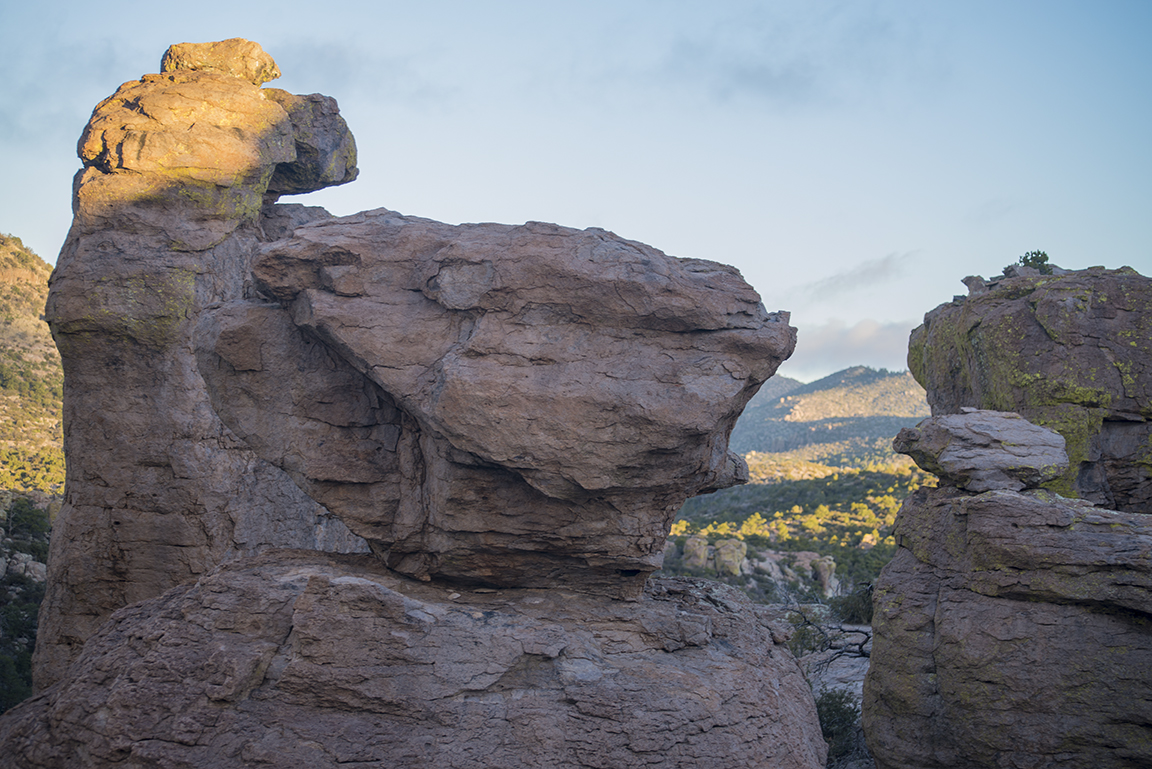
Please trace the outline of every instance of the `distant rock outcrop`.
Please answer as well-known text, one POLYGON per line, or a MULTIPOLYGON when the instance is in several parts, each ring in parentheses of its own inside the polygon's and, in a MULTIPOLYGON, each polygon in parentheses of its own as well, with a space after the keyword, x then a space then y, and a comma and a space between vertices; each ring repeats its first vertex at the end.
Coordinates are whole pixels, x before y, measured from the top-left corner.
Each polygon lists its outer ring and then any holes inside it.
POLYGON ((47 313, 64 359, 68 495, 53 537, 37 673, 40 693, 0 718, 0 752, 24 767, 152 765, 200 766, 681 767, 768 765, 817 769, 826 753, 810 690, 785 643, 787 633, 730 589, 677 580, 645 581, 660 562, 671 520, 686 496, 744 481, 747 469, 726 445, 741 408, 796 344, 786 313, 768 314, 734 268, 674 257, 598 229, 578 231, 547 224, 449 226, 380 209, 337 220, 321 210, 275 205, 276 196, 347 182, 355 176, 354 145, 333 100, 259 88, 279 70, 255 43, 231 41, 171 48, 160 73, 126 85, 98 106, 82 140, 75 220, 52 283, 47 313))
POLYGON ((1071 465, 1062 478, 1045 486, 1067 496, 1079 496, 1109 508, 1152 513, 1152 280, 1128 268, 1110 270, 1098 267, 1080 271, 1056 270, 1048 276, 1024 267, 997 281, 970 280, 970 294, 934 309, 911 335, 908 361, 911 371, 927 391, 933 415, 956 414, 964 407, 1016 412, 1034 423, 1059 431, 1066 440, 1071 465))
MULTIPOLYGON (((933 417, 897 437, 897 447, 940 478, 940 488, 919 490, 902 506, 894 526, 899 548, 875 585, 872 658, 864 689, 863 725, 878 769, 959 769, 963 767, 1141 767, 1152 765, 1152 516, 1094 507, 1089 500, 1063 498, 1039 486, 1062 476, 1066 461, 1059 436, 1023 421, 1018 415, 963 408, 970 386, 1033 406, 1040 415, 1064 414, 1054 427, 1095 425, 1094 431, 1071 433, 1080 447, 1114 448, 1104 404, 1128 401, 1127 425, 1142 431, 1140 395, 1152 387, 1141 362, 1128 367, 1114 347, 1129 334, 1086 336, 1066 347, 1038 344, 1036 356, 1019 341, 1031 337, 1029 322, 1046 323, 1054 340, 1148 304, 1148 281, 1126 270, 1060 277, 1055 287, 1039 276, 1008 279, 976 296, 978 301, 1012 289, 998 301, 966 308, 964 301, 935 310, 914 335, 911 357, 937 366, 953 360, 952 379, 932 368, 928 399, 938 408, 965 412, 933 417), (1115 371, 1135 371, 1141 378, 1117 385, 1117 396, 1098 389, 1091 405, 1061 401, 1080 368, 1083 376, 1111 382, 1115 371), (1116 308, 1103 302, 1104 290, 1117 299, 1116 308), (1066 311, 1056 323, 1054 301, 1066 311), (1035 372, 1054 372, 1050 382, 1035 372), (957 322, 967 331, 954 337, 957 322)), ((1102 489, 1082 483, 1094 466, 1107 468, 1111 492, 1142 508, 1143 484, 1121 485, 1116 479, 1140 476, 1124 469, 1122 453, 1098 454, 1099 464, 1081 460, 1078 489, 1102 489)), ((1132 313, 1126 323, 1144 323, 1132 313)))

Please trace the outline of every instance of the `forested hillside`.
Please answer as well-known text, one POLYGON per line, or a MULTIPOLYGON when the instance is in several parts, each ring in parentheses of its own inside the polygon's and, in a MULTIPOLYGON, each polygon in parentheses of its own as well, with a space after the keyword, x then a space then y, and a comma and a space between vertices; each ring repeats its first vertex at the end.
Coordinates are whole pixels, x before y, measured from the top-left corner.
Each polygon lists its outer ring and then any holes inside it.
POLYGON ((64 478, 61 409, 63 375, 60 358, 45 322, 41 319, 48 290, 47 283, 52 268, 13 236, 0 234, 0 489, 27 490, 61 493, 64 478))
MULTIPOLYGON (((903 427, 913 425, 930 414, 924 391, 908 372, 892 372, 855 366, 807 385, 787 378, 770 379, 746 409, 733 431, 731 447, 749 462, 750 484, 691 499, 682 507, 672 535, 681 548, 689 535, 705 537, 712 545, 725 539, 739 539, 747 544, 750 560, 762 551, 813 552, 834 558, 843 588, 869 585, 896 548, 890 530, 902 500, 920 485, 933 485, 936 479, 920 470, 906 457, 892 452, 892 438, 903 427)), ((793 587, 798 594, 813 596, 814 582, 802 580, 793 587)), ((728 581, 741 582, 734 574, 728 581)))

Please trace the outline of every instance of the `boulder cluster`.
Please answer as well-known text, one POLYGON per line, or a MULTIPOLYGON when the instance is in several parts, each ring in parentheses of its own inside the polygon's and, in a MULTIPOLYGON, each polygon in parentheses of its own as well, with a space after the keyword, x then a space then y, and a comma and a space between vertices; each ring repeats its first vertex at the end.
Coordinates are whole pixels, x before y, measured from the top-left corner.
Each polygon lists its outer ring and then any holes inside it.
POLYGON ((786 313, 766 313, 758 296, 730 266, 674 257, 600 229, 576 230, 543 223, 448 225, 379 209, 342 218, 277 199, 355 179, 355 143, 332 98, 262 88, 280 71, 256 43, 238 40, 169 48, 159 73, 126 84, 97 106, 81 140, 73 225, 51 283, 47 317, 64 360, 67 493, 55 528, 35 666, 38 694, 0 718, 0 755, 19 767, 89 766, 821 767, 826 753, 811 693, 786 646, 787 631, 733 589, 690 580, 654 580, 673 516, 687 496, 740 483, 748 471, 726 442, 741 409, 796 344, 786 313))
POLYGON ((1023 271, 994 282, 968 278, 973 294, 932 310, 912 336, 908 363, 927 392, 934 416, 898 435, 893 445, 939 478, 938 488, 920 490, 905 502, 896 519, 897 553, 875 584, 872 661, 864 687, 864 729, 878 769, 959 769, 963 767, 1142 767, 1152 765, 1152 493, 1152 349, 1152 281, 1129 270, 1093 269, 1049 275, 1023 271))

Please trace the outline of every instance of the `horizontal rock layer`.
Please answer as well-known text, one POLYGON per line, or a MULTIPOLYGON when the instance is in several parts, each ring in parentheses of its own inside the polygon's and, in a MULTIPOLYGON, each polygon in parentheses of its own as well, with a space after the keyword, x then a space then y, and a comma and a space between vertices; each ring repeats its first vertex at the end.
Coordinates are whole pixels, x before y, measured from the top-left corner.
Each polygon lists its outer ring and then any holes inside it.
POLYGON ((865 684, 864 727, 879 769, 938 769, 960 767, 1140 767, 1152 764, 1152 635, 1152 517, 1106 510, 1044 492, 992 491, 975 495, 947 487, 920 491, 906 501, 898 516, 896 532, 901 547, 876 584, 872 662, 865 684))
POLYGON ((1068 468, 1064 437, 1055 431, 1035 425, 1013 413, 971 409, 964 407, 961 414, 931 417, 910 428, 903 428, 893 441, 893 450, 909 455, 921 468, 938 476, 943 483, 975 492, 1003 489, 1019 491, 1059 478, 1068 468))

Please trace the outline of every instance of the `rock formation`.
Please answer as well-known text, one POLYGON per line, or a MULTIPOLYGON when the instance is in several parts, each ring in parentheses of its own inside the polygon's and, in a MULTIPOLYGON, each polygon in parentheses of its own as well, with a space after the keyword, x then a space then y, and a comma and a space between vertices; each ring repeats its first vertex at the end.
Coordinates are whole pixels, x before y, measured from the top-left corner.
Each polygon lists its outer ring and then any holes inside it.
POLYGON ((0 744, 17 767, 72 767, 75 755, 87 755, 87 766, 307 767, 386 766, 419 767, 737 767, 823 767, 824 749, 807 685, 785 645, 786 631, 733 588, 698 580, 653 580, 640 602, 624 602, 560 590, 454 591, 449 587, 402 578, 371 557, 273 551, 121 611, 88 643, 65 686, 55 686, 0 719, 0 744))
POLYGON ((276 204, 277 197, 350 181, 356 175, 353 141, 332 100, 261 88, 279 69, 253 42, 232 40, 170 48, 160 73, 127 84, 97 107, 81 141, 75 220, 52 283, 47 314, 64 358, 68 488, 53 540, 36 675, 41 693, 0 719, 0 752, 24 767, 147 765, 197 766, 680 767, 716 765, 818 767, 826 756, 812 697, 778 627, 733 591, 691 581, 645 580, 658 567, 673 514, 688 495, 741 482, 747 470, 726 444, 741 408, 796 344, 786 313, 769 314, 733 268, 674 257, 599 229, 578 231, 546 224, 449 226, 380 209, 337 220, 321 210, 276 204))
POLYGON ((924 421, 914 428, 904 428, 893 441, 894 450, 911 456, 921 468, 936 475, 945 483, 973 492, 1006 489, 1018 491, 1056 479, 1068 469, 1064 438, 1056 432, 1033 424, 1014 413, 978 410, 964 407, 961 415, 943 416, 924 421))
POLYGON ((919 490, 901 507, 894 530, 900 547, 874 587, 873 653, 864 691, 864 729, 878 769, 957 769, 961 767, 1140 767, 1152 765, 1152 584, 1152 516, 1099 508, 1084 500, 1064 498, 1037 486, 1061 472, 1050 430, 1020 428, 1018 415, 969 410, 965 414, 930 418, 896 442, 924 468, 939 473, 940 488, 919 490), (966 454, 965 467, 953 461, 966 454))
POLYGON ((1059 431, 1065 438, 1071 466, 1062 478, 1045 486, 1066 496, 1078 496, 1117 510, 1152 511, 1152 281, 1129 268, 1110 270, 1098 267, 1080 271, 1055 270, 1050 276, 1028 268, 1011 269, 1012 276, 989 282, 975 276, 967 281, 971 293, 930 311, 911 337, 908 360, 911 371, 927 391, 933 415, 956 414, 963 407, 1015 412, 1035 423, 1059 431))
POLYGON ((453 226, 379 210, 298 227, 291 238, 262 247, 252 272, 264 298, 225 303, 201 319, 200 366, 217 414, 263 458, 288 471, 308 493, 337 515, 394 569, 407 574, 508 586, 565 586, 623 596, 638 595, 648 574, 658 567, 670 523, 686 497, 746 480, 744 462, 727 451, 727 436, 754 387, 772 373, 792 344, 792 331, 780 316, 769 316, 734 269, 698 260, 676 259, 598 229, 578 231, 546 224, 453 226), (355 403, 338 395, 357 391, 355 403))
POLYGON ((204 308, 251 294, 250 265, 261 242, 283 230, 287 221, 329 216, 321 210, 276 205, 268 186, 280 179, 314 178, 313 190, 355 178, 355 145, 332 100, 322 96, 298 97, 258 87, 276 70, 270 58, 249 41, 227 41, 214 57, 210 46, 176 46, 159 73, 126 83, 97 106, 78 146, 84 168, 75 179, 75 218, 51 281, 46 315, 63 358, 65 447, 68 459, 65 507, 54 525, 49 582, 42 611, 34 671, 39 688, 56 681, 79 652, 81 645, 115 609, 156 595, 227 560, 272 546, 363 552, 367 546, 277 467, 263 460, 225 427, 212 409, 194 355, 193 332, 204 308))

